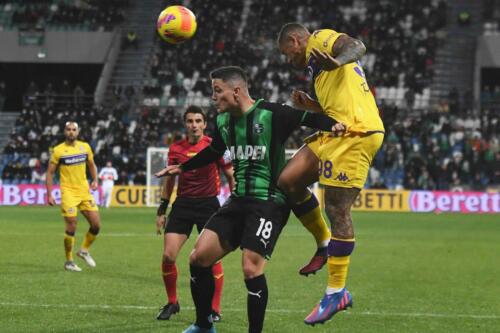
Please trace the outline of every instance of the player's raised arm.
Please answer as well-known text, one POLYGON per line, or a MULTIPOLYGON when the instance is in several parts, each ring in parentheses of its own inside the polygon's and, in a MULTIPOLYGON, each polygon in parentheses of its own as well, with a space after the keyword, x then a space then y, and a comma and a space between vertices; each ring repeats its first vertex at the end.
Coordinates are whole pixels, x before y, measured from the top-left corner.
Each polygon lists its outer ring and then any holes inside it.
POLYGON ((292 132, 300 126, 304 126, 329 132, 331 132, 336 136, 343 135, 346 130, 345 125, 336 121, 336 120, 322 113, 312 113, 296 109, 284 104, 262 102, 261 105, 266 108, 273 111, 273 122, 280 124, 280 126, 275 127, 278 139, 280 142, 284 142, 289 137, 292 132))
POLYGON ((215 161, 223 155, 227 148, 217 128, 216 127, 211 144, 202 150, 196 155, 183 164, 177 165, 169 166, 155 174, 156 177, 160 177, 177 174, 187 171, 200 168, 205 166, 215 161))
POLYGON ((308 127, 325 131, 332 132, 332 136, 341 136, 346 132, 346 128, 345 124, 338 122, 334 119, 321 113, 309 113, 307 111, 302 121, 301 125, 308 127))
POLYGON ((57 167, 57 165, 53 163, 49 162, 49 163, 46 176, 46 181, 47 197, 47 201, 50 206, 54 206, 56 203, 53 197, 52 196, 53 176, 57 167))
POLYGON ((332 48, 332 52, 336 60, 342 65, 358 61, 366 52, 366 48, 363 42, 359 40, 344 34, 339 37, 335 42, 332 48))

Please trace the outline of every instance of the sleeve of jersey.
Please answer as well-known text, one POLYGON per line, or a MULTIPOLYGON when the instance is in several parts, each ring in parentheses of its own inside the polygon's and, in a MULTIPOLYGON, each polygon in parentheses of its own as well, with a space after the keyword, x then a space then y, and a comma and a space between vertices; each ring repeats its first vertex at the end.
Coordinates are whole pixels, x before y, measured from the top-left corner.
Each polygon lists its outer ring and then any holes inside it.
POLYGON ((56 151, 55 149, 51 149, 51 152, 50 163, 57 165, 59 164, 59 156, 56 151))
POLYGON ((319 30, 316 36, 312 33, 315 37, 315 41, 314 46, 315 47, 322 51, 326 52, 332 55, 333 55, 332 52, 333 46, 338 38, 345 33, 340 33, 334 30, 329 29, 325 29, 323 30, 319 30))
POLYGON ((187 171, 199 168, 207 165, 218 160, 224 153, 226 149, 226 146, 217 128, 216 129, 214 134, 212 137, 212 141, 210 145, 202 150, 195 156, 180 166, 183 171, 187 171))
POLYGON ((304 117, 302 121, 302 125, 303 125, 310 128, 317 129, 324 131, 331 131, 332 127, 338 122, 336 120, 324 114, 320 113, 313 113, 305 112, 305 113, 304 117))
POLYGON ((274 103, 264 101, 259 104, 260 108, 261 107, 271 111, 272 115, 273 131, 278 139, 279 142, 283 143, 289 137, 292 132, 300 126, 303 117, 305 112, 300 110, 296 109, 284 104, 274 103))
POLYGON ((175 156, 175 150, 174 145, 171 145, 169 151, 168 150, 167 162, 167 166, 170 165, 174 165, 178 164, 176 159, 175 156))
POLYGON ((90 145, 86 144, 87 152, 88 156, 88 160, 91 161, 95 160, 94 159, 94 157, 92 149, 91 149, 90 145))
POLYGON ((221 158, 219 158, 218 163, 217 161, 219 167, 222 168, 226 169, 232 167, 232 163, 229 150, 226 150, 221 158))

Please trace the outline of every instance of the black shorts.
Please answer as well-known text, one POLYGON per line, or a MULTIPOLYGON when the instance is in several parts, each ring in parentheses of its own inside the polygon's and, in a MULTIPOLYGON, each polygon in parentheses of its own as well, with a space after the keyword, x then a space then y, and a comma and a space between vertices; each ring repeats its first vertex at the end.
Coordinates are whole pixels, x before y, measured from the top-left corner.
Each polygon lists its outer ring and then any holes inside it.
POLYGON ((165 228, 165 233, 173 233, 184 234, 189 237, 192 231, 193 226, 196 225, 199 234, 209 219, 220 207, 217 197, 201 198, 186 198, 178 197, 172 205, 172 208, 167 218, 167 222, 165 228))
POLYGON ((231 196, 226 202, 208 221, 205 228, 216 232, 222 242, 228 243, 232 250, 236 249, 238 246, 243 249, 248 249, 261 254, 264 258, 269 259, 272 253, 279 236, 283 228, 287 223, 290 212, 290 208, 286 205, 279 205, 274 202, 245 197, 235 197, 231 196))

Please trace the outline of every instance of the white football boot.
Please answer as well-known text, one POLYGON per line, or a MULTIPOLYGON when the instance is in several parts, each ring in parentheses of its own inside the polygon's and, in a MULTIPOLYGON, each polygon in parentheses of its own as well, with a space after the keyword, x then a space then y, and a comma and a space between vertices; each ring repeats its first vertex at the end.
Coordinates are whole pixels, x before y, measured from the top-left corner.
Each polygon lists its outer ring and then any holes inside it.
POLYGON ((96 267, 96 264, 94 260, 90 255, 89 252, 83 251, 84 250, 80 250, 76 253, 77 255, 77 256, 84 260, 89 267, 96 267))

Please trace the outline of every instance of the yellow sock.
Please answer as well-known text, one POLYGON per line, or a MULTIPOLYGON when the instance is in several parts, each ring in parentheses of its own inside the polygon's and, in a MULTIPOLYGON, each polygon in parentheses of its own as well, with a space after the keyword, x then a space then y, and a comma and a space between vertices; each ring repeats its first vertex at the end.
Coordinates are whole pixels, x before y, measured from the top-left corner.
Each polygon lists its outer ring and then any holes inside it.
POLYGON ((329 242, 331 237, 331 233, 329 228, 322 214, 318 203, 316 198, 310 195, 304 201, 296 205, 294 212, 302 224, 314 237, 316 241, 318 247, 326 247, 329 242), (307 212, 303 213, 305 209, 307 212), (311 205, 311 201, 313 202, 311 205))
POLYGON ((88 250, 96 238, 96 235, 93 234, 89 232, 87 232, 83 241, 81 248, 84 251, 88 251, 88 250))
POLYGON ((327 261, 328 267, 328 288, 337 289, 341 289, 345 287, 350 259, 350 256, 336 257, 330 256, 332 257, 328 257, 328 263, 327 261))
POLYGON ((75 238, 76 237, 65 234, 64 239, 64 245, 66 260, 69 261, 73 261, 73 256, 72 252, 75 241, 75 238))

